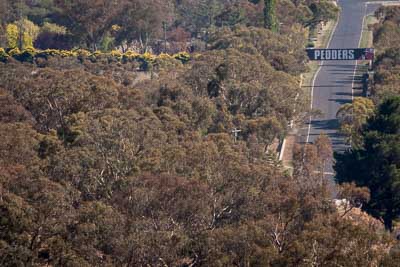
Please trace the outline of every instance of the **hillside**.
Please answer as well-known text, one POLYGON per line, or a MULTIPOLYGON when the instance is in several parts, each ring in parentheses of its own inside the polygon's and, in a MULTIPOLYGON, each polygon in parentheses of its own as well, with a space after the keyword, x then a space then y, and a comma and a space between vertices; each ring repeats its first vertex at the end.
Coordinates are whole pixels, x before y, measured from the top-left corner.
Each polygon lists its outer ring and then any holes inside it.
MULTIPOLYGON (((290 120, 304 117, 309 112, 307 98, 299 85, 300 75, 308 70, 305 48, 319 23, 336 18, 339 9, 329 1, 299 0, 256 0, 108 1, 97 0, 83 1, 0 1, 0 108, 0 266, 396 266, 398 256, 394 236, 379 223, 362 213, 374 223, 347 217, 337 208, 323 170, 327 159, 332 153, 330 140, 322 134, 315 143, 295 147, 293 175, 286 172, 271 145, 286 135, 290 120)), ((346 198, 355 210, 366 205, 371 198, 370 191, 347 181, 337 188, 341 198, 346 198)))

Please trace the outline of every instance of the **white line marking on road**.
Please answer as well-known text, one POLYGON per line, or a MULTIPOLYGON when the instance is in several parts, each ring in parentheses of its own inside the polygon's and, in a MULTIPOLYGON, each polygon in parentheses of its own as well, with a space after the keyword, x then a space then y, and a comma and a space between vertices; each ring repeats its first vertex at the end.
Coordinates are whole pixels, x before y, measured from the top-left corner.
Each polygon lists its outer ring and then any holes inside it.
POLYGON ((389 5, 392 4, 400 4, 400 1, 370 1, 365 3, 366 5, 373 4, 389 5))
MULTIPOLYGON (((311 97, 310 102, 311 102, 310 105, 311 111, 313 108, 313 98, 315 83, 316 79, 324 64, 324 61, 322 61, 317 71, 314 75, 311 87, 311 91, 310 96, 311 97)), ((331 35, 328 41, 326 48, 329 48, 330 44, 332 40, 337 27, 340 20, 340 12, 339 14, 336 23, 331 33, 331 35)), ((312 116, 311 114, 309 121, 308 130, 307 134, 306 143, 309 143, 309 141, 311 129, 312 116)))

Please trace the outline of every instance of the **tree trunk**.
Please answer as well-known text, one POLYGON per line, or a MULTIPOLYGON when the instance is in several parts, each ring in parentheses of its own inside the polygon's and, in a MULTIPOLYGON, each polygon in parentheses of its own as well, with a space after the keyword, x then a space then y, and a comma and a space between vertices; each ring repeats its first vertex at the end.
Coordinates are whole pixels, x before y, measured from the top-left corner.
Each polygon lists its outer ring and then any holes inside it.
POLYGON ((385 227, 385 229, 390 231, 391 233, 393 230, 393 223, 392 218, 393 220, 392 211, 390 210, 388 210, 385 214, 383 218, 385 227))

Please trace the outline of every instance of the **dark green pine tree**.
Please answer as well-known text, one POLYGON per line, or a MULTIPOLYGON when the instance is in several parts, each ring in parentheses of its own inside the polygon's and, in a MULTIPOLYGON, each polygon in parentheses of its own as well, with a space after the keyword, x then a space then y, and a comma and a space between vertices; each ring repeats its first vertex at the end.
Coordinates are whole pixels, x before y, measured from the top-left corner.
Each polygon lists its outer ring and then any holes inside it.
POLYGON ((384 222, 386 229, 393 230, 393 221, 400 219, 400 97, 395 97, 384 101, 378 108, 375 115, 367 123, 362 131, 363 144, 362 148, 350 150, 342 154, 335 154, 336 162, 335 166, 336 174, 336 178, 339 183, 350 182, 354 181, 359 186, 370 188, 371 198, 368 204, 364 208, 368 213, 384 222))
POLYGON ((265 0, 264 3, 265 3, 264 12, 264 27, 271 30, 272 31, 277 32, 278 28, 278 26, 276 14, 276 0, 265 0))

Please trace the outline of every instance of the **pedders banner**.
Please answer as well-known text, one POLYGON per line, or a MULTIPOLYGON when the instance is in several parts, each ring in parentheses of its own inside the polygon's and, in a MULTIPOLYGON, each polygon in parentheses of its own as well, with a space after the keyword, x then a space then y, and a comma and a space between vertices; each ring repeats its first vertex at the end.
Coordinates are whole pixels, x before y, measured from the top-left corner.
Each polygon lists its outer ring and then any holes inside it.
POLYGON ((307 49, 306 51, 308 56, 310 60, 324 61, 325 60, 374 60, 374 48, 355 48, 353 49, 307 49))

